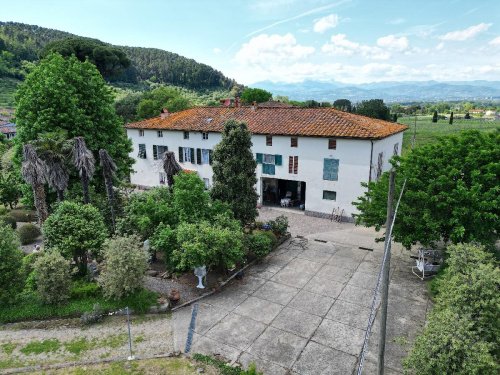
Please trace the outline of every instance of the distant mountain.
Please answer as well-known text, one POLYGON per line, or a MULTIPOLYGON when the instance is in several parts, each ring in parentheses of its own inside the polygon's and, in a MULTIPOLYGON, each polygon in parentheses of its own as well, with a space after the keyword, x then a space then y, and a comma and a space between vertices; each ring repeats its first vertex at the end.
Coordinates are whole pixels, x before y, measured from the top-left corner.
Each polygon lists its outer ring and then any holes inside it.
MULTIPOLYGON (((171 52, 165 51, 160 49, 122 46, 113 46, 123 50, 131 61, 131 65, 124 74, 117 78, 116 83, 139 83, 146 80, 183 87, 194 90, 230 90, 233 86, 238 85, 235 81, 225 76, 220 72, 207 65, 171 52)), ((67 38, 75 38, 79 36, 70 33, 38 26, 12 22, 0 22, 0 53, 4 50, 12 54, 5 62, 0 59, 0 78, 7 77, 19 79, 23 79, 23 61, 35 61, 39 59, 41 51, 48 43, 67 38)))
POLYGON ((461 81, 445 82, 431 81, 379 82, 360 84, 349 84, 337 82, 307 81, 299 83, 276 83, 269 81, 262 81, 249 86, 263 88, 277 95, 287 96, 292 100, 302 101, 312 99, 318 101, 331 101, 344 98, 356 102, 369 99, 380 98, 387 102, 439 101, 480 100, 500 100, 500 81, 481 81, 461 81))

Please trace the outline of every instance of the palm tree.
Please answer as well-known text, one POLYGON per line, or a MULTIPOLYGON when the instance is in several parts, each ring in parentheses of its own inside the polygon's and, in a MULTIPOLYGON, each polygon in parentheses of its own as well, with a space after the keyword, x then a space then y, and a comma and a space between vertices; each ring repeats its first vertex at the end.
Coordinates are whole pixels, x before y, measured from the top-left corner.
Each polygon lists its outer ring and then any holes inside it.
POLYGON ((90 203, 89 192, 89 183, 92 178, 95 171, 95 161, 94 157, 92 153, 86 146, 85 141, 83 137, 75 137, 74 140, 72 154, 73 152, 73 162, 76 168, 79 172, 81 180, 83 193, 83 200, 85 204, 90 203))
POLYGON ((116 165, 111 157, 105 149, 100 149, 99 152, 100 164, 103 170, 103 175, 105 183, 108 202, 111 214, 111 218, 113 230, 115 229, 115 216, 114 207, 115 203, 114 200, 113 181, 113 177, 116 171, 116 165))
POLYGON ((65 162, 68 151, 68 143, 66 139, 65 133, 50 132, 52 133, 41 134, 33 143, 41 159, 45 162, 46 168, 45 172, 48 185, 56 191, 58 200, 60 202, 64 200, 64 191, 68 188, 69 176, 65 162))
POLYGON ((172 187, 174 182, 173 178, 178 172, 182 170, 182 168, 177 162, 175 158, 175 154, 171 151, 168 151, 164 153, 163 158, 163 168, 166 174, 167 178, 168 185, 171 189, 172 187))
POLYGON ((33 190, 35 207, 37 211, 39 224, 43 224, 48 216, 45 191, 44 188, 46 167, 44 162, 39 158, 33 145, 29 144, 23 144, 23 159, 21 172, 24 180, 31 185, 33 190))

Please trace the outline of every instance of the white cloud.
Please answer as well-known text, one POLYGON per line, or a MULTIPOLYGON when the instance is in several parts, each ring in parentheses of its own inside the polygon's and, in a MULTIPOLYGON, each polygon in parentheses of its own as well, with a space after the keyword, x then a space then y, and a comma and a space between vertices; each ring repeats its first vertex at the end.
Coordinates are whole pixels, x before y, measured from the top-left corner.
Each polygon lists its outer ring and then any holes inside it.
POLYGON ((222 52, 223 51, 219 48, 215 47, 214 49, 213 47, 213 52, 214 54, 218 54, 222 52))
POLYGON ((331 14, 329 15, 321 18, 317 20, 315 20, 314 24, 313 29, 315 32, 322 33, 337 26, 339 22, 339 16, 336 14, 331 14))
POLYGON ((388 60, 391 56, 389 52, 376 46, 365 45, 348 40, 345 34, 336 34, 331 37, 330 41, 322 46, 322 51, 327 54, 337 56, 350 56, 358 54, 368 59, 381 60, 388 60))
POLYGON ((315 48, 298 44, 295 38, 290 32, 284 35, 272 34, 274 35, 262 34, 254 37, 248 42, 243 44, 235 56, 235 61, 244 65, 269 65, 284 64, 296 61, 304 58, 314 53, 315 48))
POLYGON ((387 23, 394 25, 399 25, 404 23, 407 21, 403 18, 396 18, 391 20, 387 23))
POLYGON ((488 42, 490 43, 487 44, 498 46, 500 46, 500 36, 499 36, 495 38, 488 42))
POLYGON ((474 25, 462 30, 458 30, 446 33, 440 37, 441 40, 454 41, 464 41, 470 39, 483 32, 489 29, 492 24, 490 23, 479 23, 481 24, 474 25))
POLYGON ((407 38, 403 36, 401 37, 397 37, 394 35, 386 35, 388 36, 381 37, 377 39, 377 46, 385 48, 399 51, 403 51, 409 48, 409 42, 407 38))
POLYGON ((444 44, 445 43, 441 42, 435 47, 436 51, 437 49, 438 51, 443 49, 444 48, 444 44))

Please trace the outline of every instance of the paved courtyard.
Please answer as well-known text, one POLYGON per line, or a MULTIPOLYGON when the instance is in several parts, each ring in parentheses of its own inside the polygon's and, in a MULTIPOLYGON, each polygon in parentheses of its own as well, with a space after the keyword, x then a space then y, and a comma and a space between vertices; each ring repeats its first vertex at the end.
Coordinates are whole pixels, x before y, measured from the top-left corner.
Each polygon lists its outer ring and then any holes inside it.
MULTIPOLYGON (((198 302, 190 353, 217 354, 246 366, 253 361, 259 370, 272 375, 288 374, 353 374, 356 370, 365 334, 375 284, 381 261, 383 244, 373 241, 378 236, 373 230, 344 223, 340 224, 321 219, 307 217, 300 213, 287 212, 291 225, 290 231, 294 236, 304 234, 304 238, 293 237, 260 263, 249 268, 242 280, 236 280, 218 293, 198 302)), ((401 361, 424 323, 429 306, 425 285, 411 273, 409 253, 395 244, 391 266, 391 275, 386 352, 386 374, 402 374, 401 361)), ((194 306, 175 311, 173 318, 176 350, 184 351, 194 306)), ((377 319, 373 328, 363 373, 375 375, 376 369, 379 323, 377 319)), ((260 213, 267 218, 284 212, 268 210, 260 213)))

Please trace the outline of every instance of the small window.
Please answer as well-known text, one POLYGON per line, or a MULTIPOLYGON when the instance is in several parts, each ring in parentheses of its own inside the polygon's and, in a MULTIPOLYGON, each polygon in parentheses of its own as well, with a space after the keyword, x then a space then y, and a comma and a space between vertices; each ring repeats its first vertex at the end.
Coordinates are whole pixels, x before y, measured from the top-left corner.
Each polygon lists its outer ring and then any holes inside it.
POLYGON ((328 149, 332 149, 335 150, 336 148, 336 139, 329 139, 328 142, 328 149))
POLYGON ((296 137, 291 137, 291 147, 298 147, 298 138, 296 137))
POLYGON ((184 139, 189 139, 189 132, 188 131, 184 131, 184 139))
POLYGON ((399 143, 395 143, 397 144, 394 144, 393 155, 396 156, 398 155, 399 151, 399 143))
POLYGON ((142 159, 146 159, 146 145, 144 144, 139 144, 139 148, 138 157, 142 159))
POLYGON ((272 146, 272 137, 271 135, 267 135, 266 138, 266 146, 272 146))
POLYGON ((210 189, 210 180, 207 178, 203 178, 204 183, 205 187, 206 190, 210 189))
POLYGON ((339 160, 337 159, 333 159, 326 158, 324 159, 323 174, 323 178, 324 180, 337 181, 338 179, 339 164, 339 160))
POLYGON ((262 172, 263 174, 274 175, 275 173, 275 165, 273 164, 269 164, 263 163, 262 166, 262 172))
POLYGON ((162 159, 165 152, 168 151, 168 147, 167 146, 157 145, 153 145, 153 159, 155 160, 162 159))
POLYGON ((203 140, 207 140, 208 138, 208 132, 202 132, 202 138, 203 140))
POLYGON ((164 137, 163 136, 163 131, 159 130, 161 131, 157 131, 157 136, 160 138, 164 137))
POLYGON ((335 201, 336 199, 336 192, 334 191, 323 190, 323 199, 327 200, 331 200, 335 201))
POLYGON ((139 130, 139 135, 140 137, 144 136, 144 130, 142 129, 139 130))
POLYGON ((298 156, 289 156, 289 173, 292 174, 298 174, 298 156))

